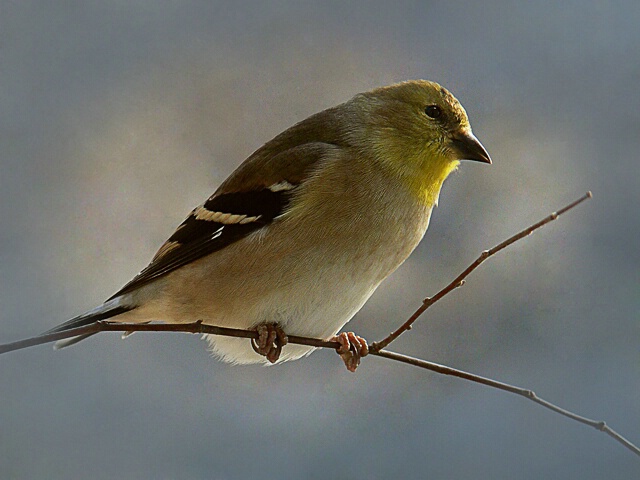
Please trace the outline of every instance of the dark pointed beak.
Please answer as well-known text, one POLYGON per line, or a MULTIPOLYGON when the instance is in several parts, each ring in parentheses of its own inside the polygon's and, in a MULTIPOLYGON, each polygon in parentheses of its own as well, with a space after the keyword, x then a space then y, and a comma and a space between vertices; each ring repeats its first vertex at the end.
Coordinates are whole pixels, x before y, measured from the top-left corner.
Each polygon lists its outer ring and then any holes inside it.
POLYGON ((459 160, 468 160, 477 161, 489 164, 492 163, 490 156, 483 146, 470 130, 462 130, 454 132, 451 136, 451 147, 456 156, 459 160))

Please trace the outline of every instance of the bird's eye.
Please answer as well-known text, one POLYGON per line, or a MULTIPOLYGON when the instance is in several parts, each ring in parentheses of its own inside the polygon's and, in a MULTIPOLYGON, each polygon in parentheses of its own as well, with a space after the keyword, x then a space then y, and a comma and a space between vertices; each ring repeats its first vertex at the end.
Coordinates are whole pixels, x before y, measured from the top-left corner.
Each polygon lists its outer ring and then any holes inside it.
POLYGON ((443 112, 441 108, 437 105, 430 105, 425 108, 425 114, 429 117, 433 119, 437 119, 441 117, 443 112))

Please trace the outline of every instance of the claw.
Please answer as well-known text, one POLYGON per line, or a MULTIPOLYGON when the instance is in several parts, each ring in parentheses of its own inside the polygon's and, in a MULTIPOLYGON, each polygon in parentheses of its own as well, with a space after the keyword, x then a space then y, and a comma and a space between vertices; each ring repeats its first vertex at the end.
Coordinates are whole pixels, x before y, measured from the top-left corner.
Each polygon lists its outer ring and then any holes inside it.
POLYGON ((275 363, 279 358, 281 353, 282 347, 288 343, 288 337, 277 323, 262 323, 255 328, 258 334, 258 340, 251 338, 251 344, 254 351, 259 354, 265 356, 270 363, 275 363))
POLYGON ((351 372, 355 372, 360 363, 362 357, 368 355, 369 351, 368 345, 366 340, 352 332, 343 332, 329 340, 336 341, 341 345, 336 350, 344 362, 347 369, 351 372))

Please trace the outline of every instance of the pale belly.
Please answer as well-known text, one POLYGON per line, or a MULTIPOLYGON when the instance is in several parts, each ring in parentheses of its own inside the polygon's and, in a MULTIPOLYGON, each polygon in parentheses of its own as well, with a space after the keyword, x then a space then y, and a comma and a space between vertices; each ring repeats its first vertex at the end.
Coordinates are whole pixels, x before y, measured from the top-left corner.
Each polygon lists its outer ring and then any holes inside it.
MULTIPOLYGON (((340 281, 333 276, 328 280, 329 272, 316 274, 312 282, 300 280, 306 286, 303 296, 298 288, 292 288, 266 294, 245 311, 243 317, 223 320, 225 326, 232 323, 241 328, 250 328, 261 322, 277 322, 287 334, 325 339, 333 336, 358 312, 377 287, 367 282, 340 281)), ((213 353, 222 359, 234 363, 267 363, 265 357, 256 354, 250 346, 249 340, 209 335, 205 335, 213 353)), ((290 344, 284 347, 279 361, 293 360, 308 354, 313 351, 312 347, 290 344)), ((218 319, 212 319, 210 323, 215 323, 218 319)))

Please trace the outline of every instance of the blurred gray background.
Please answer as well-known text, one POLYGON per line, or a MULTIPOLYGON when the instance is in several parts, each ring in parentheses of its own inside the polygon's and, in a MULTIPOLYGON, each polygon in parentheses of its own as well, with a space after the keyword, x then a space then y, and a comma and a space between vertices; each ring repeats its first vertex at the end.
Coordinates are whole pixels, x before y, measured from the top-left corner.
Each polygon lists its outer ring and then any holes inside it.
MULTIPOLYGON (((382 337, 473 260, 478 253, 592 189, 594 199, 489 261, 393 346, 395 350, 533 389, 541 396, 584 415, 605 421, 640 444, 640 87, 640 2, 461 2, 223 2, 185 1, 1 1, 0 15, 0 343, 39 333, 103 301, 139 271, 173 230, 249 153, 291 124, 369 88, 411 78, 426 78, 445 84, 465 104, 476 133, 494 158, 492 167, 466 162, 446 183, 425 240, 403 267, 390 277, 348 327, 373 341, 382 337)), ((116 334, 102 334, 65 351, 55 352, 47 345, 0 356, 0 478, 119 479, 373 478, 538 479, 543 478, 638 479, 640 460, 601 433, 552 413, 520 397, 377 358, 367 359, 355 375, 349 374, 332 351, 319 351, 302 360, 277 367, 234 367, 212 360, 198 337, 178 334, 137 334, 122 342, 116 334)))

